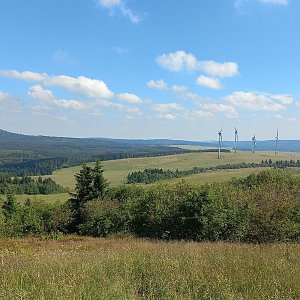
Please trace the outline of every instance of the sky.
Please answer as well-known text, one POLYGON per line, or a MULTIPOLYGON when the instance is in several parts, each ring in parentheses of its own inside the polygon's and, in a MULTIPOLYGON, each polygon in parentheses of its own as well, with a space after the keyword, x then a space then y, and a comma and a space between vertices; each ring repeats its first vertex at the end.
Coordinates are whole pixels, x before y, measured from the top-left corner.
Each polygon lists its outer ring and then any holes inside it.
POLYGON ((234 127, 238 129, 239 140, 250 140, 255 133, 257 140, 274 139, 278 127, 280 139, 300 139, 300 55, 300 0, 294 0, 74 0, 1 0, 0 5, 0 129, 24 134, 81 137, 100 137, 136 139, 160 138, 205 141, 217 140, 218 132, 221 128, 224 140, 234 140, 234 127))

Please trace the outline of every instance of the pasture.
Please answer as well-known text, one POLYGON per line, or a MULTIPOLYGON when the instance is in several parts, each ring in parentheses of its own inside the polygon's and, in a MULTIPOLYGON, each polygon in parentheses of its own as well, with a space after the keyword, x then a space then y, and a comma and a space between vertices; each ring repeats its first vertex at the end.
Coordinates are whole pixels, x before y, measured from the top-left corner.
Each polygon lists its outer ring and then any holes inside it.
POLYGON ((104 299, 173 299, 281 299, 300 299, 300 246, 292 244, 251 245, 223 243, 163 242, 129 238, 106 238, 63 237, 59 240, 44 240, 31 238, 15 239, 0 239, 0 299, 104 299))
MULTIPOLYGON (((126 182, 126 177, 130 172, 137 171, 141 171, 147 168, 158 168, 176 170, 176 169, 183 170, 190 169, 194 167, 203 167, 216 166, 222 164, 226 164, 259 162, 270 158, 274 161, 279 160, 296 160, 300 159, 300 153, 280 153, 275 156, 273 152, 268 152, 260 151, 255 153, 245 152, 231 153, 222 153, 222 159, 217 159, 217 153, 201 152, 203 153, 191 153, 156 157, 134 158, 106 161, 101 162, 105 170, 104 175, 112 185, 110 186, 117 186, 126 182)), ((192 183, 202 184, 208 182, 223 180, 226 180, 236 176, 246 176, 253 172, 258 172, 260 169, 242 169, 238 170, 225 170, 190 176, 183 179, 186 180, 194 182, 192 183)), ((74 175, 80 171, 81 166, 77 166, 75 167, 65 168, 53 172, 53 175, 45 177, 50 177, 59 184, 74 190, 75 182, 74 175)), ((175 182, 182 179, 173 179, 167 182, 175 182)))

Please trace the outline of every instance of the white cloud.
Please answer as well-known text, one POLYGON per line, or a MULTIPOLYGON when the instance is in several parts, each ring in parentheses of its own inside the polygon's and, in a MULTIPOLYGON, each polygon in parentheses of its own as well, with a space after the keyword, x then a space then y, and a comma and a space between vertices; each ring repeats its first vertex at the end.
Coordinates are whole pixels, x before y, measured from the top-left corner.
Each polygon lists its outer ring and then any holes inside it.
POLYGON ((187 87, 185 86, 180 86, 174 85, 173 84, 172 89, 175 93, 182 93, 187 91, 187 87))
POLYGON ((281 94, 283 95, 277 94, 279 95, 270 95, 270 96, 272 99, 277 101, 284 105, 288 105, 293 103, 293 98, 289 95, 285 95, 281 94))
POLYGON ((228 96, 225 97, 225 100, 229 102, 231 104, 237 107, 244 109, 255 111, 260 111, 264 110, 269 111, 280 111, 285 109, 285 107, 282 102, 282 100, 286 101, 286 99, 281 97, 278 99, 278 95, 258 94, 259 93, 237 91, 228 96), (273 100, 278 100, 281 99, 281 103, 277 103, 277 102, 273 100))
POLYGON ((57 99, 53 102, 58 106, 60 106, 66 109, 70 109, 80 110, 84 110, 89 108, 89 106, 84 103, 81 102, 77 100, 69 100, 61 99, 57 99))
POLYGON ((271 4, 287 5, 289 2, 288 0, 258 0, 261 2, 271 4))
POLYGON ((197 59, 194 55, 181 50, 182 51, 177 51, 173 53, 165 54, 158 56, 156 60, 158 64, 167 69, 177 72, 184 70, 192 71, 197 69, 197 63, 198 65, 197 59))
POLYGON ((22 111, 21 107, 22 103, 21 100, 16 97, 4 92, 0 91, 0 111, 12 112, 16 112, 18 113, 22 111))
POLYGON ((37 85, 33 86, 29 89, 28 94, 31 98, 38 100, 45 101, 45 102, 49 101, 53 101, 55 98, 55 97, 52 92, 53 91, 43 89, 40 85, 37 85))
POLYGON ((117 98, 123 101, 125 101, 131 103, 143 103, 144 101, 142 99, 135 95, 130 93, 122 93, 117 95, 117 98))
POLYGON ((178 98, 197 103, 200 103, 206 100, 205 98, 195 93, 189 92, 187 88, 188 87, 182 86, 173 85, 172 88, 172 90, 178 98))
POLYGON ((113 15, 113 10, 117 10, 120 11, 123 16, 127 18, 133 23, 139 23, 142 19, 140 15, 135 12, 130 8, 127 6, 124 0, 98 0, 98 4, 102 7, 110 10, 111 15, 113 15))
POLYGON ((98 1, 101 6, 105 7, 109 8, 107 7, 112 7, 116 5, 120 5, 122 1, 123 0, 100 0, 98 1))
POLYGON ((85 110, 91 107, 88 105, 78 100, 73 100, 59 99, 54 96, 52 92, 53 91, 43 89, 40 85, 35 85, 29 89, 28 94, 30 97, 39 101, 42 101, 43 104, 37 107, 37 109, 41 110, 41 107, 47 107, 47 108, 52 104, 62 107, 66 109, 85 110), (48 106, 45 106, 45 102, 48 105, 48 106))
POLYGON ((44 73, 38 73, 27 71, 23 72, 19 72, 15 70, 0 70, 0 76, 5 77, 22 80, 29 81, 34 81, 38 82, 43 85, 47 86, 60 87, 70 91, 74 93, 92 98, 112 98, 114 94, 109 89, 105 83, 101 80, 91 79, 83 76, 75 77, 71 77, 63 75, 57 76, 50 76, 44 73))
POLYGON ((213 113, 208 111, 196 110, 194 111, 186 111, 185 114, 185 118, 188 120, 194 120, 206 118, 210 118, 213 117, 213 113))
POLYGON ((15 70, 0 70, 0 76, 3 77, 12 78, 20 80, 29 81, 42 81, 48 78, 48 75, 44 73, 38 73, 29 71, 19 72, 15 70))
POLYGON ((212 112, 216 112, 223 113, 229 118, 233 118, 238 117, 238 114, 236 110, 233 106, 224 104, 216 103, 206 103, 202 105, 203 108, 212 112))
POLYGON ((175 111, 183 111, 184 109, 184 107, 179 104, 175 103, 162 103, 160 104, 154 104, 150 107, 155 111, 160 112, 162 113, 164 112, 175 111))
POLYGON ((213 89, 220 89, 222 88, 222 84, 218 79, 204 76, 205 75, 202 75, 197 78, 196 83, 197 85, 213 89))
POLYGON ((160 90, 167 90, 168 88, 167 83, 163 80, 151 80, 146 83, 148 87, 148 88, 160 90))
POLYGON ((158 117, 162 119, 168 120, 172 120, 170 121, 176 120, 176 116, 172 114, 168 113, 164 114, 159 114, 158 117))
POLYGON ((109 90, 106 84, 101 80, 92 79, 82 76, 76 78, 63 75, 58 76, 53 76, 49 77, 43 81, 43 85, 61 87, 66 89, 74 93, 92 98, 109 98, 113 97, 113 93, 109 90))
POLYGON ((97 100, 96 103, 100 106, 106 107, 109 108, 115 109, 121 112, 137 114, 141 114, 141 112, 139 108, 130 106, 126 106, 122 104, 118 103, 114 103, 110 101, 104 100, 97 100))
POLYGON ((238 66, 237 63, 233 62, 228 62, 220 63, 210 60, 208 61, 203 61, 199 62, 199 69, 200 69, 210 75, 220 77, 231 77, 235 76, 239 74, 238 70, 238 66))
POLYGON ((186 53, 185 51, 181 50, 172 53, 166 54, 161 55, 156 58, 156 62, 161 66, 169 70, 176 72, 184 71, 185 70, 189 71, 200 70, 212 76, 223 77, 230 77, 235 76, 239 74, 238 69, 238 64, 234 62, 229 62, 219 63, 212 60, 204 61, 199 61, 196 56, 190 53, 186 53))

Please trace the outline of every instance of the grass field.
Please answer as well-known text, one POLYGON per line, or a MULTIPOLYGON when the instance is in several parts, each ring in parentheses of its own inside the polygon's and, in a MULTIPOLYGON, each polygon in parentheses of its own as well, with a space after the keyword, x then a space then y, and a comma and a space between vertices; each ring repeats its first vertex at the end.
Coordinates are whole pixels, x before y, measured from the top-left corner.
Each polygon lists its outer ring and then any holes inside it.
POLYGON ((57 194, 41 195, 42 194, 36 195, 15 195, 16 200, 19 202, 24 202, 28 199, 29 199, 34 202, 38 201, 47 202, 52 202, 50 203, 57 202, 62 203, 66 201, 70 198, 70 195, 67 193, 59 193, 61 194, 57 194))
MULTIPOLYGON (((193 153, 156 157, 136 158, 108 161, 104 161, 103 164, 105 170, 104 174, 110 182, 112 186, 120 185, 126 181, 126 177, 130 172, 142 170, 149 168, 159 168, 175 170, 177 169, 182 170, 190 169, 194 167, 204 167, 215 166, 220 164, 248 162, 259 162, 263 159, 281 160, 300 159, 300 153, 280 153, 275 157, 274 152, 263 152, 261 151, 254 154, 249 152, 227 153, 222 154, 222 159, 217 159, 217 153, 193 153)), ((184 180, 190 180, 196 183, 203 183, 221 179, 222 180, 228 179, 234 176, 245 176, 259 169, 245 169, 243 170, 221 171, 205 174, 200 174, 187 177, 184 180)), ((74 189, 75 183, 74 174, 78 172, 81 168, 81 166, 76 166, 55 171, 50 177, 58 183, 65 187, 69 187, 70 189, 74 189)))
POLYGON ((0 239, 0 299, 103 299, 107 300, 132 299, 170 299, 174 300, 191 299, 279 299, 300 299, 300 245, 286 244, 260 245, 252 245, 217 243, 159 242, 129 238, 119 239, 115 238, 103 239, 65 237, 61 240, 55 241, 31 239, 0 239))

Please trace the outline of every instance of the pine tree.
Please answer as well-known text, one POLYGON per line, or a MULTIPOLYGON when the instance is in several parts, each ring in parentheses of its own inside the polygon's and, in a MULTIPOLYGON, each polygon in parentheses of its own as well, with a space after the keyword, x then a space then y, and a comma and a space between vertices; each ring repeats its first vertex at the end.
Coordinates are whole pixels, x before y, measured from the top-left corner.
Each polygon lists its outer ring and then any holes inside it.
POLYGON ((95 166, 96 167, 92 168, 83 163, 82 169, 75 175, 76 183, 75 189, 75 193, 71 193, 72 198, 69 201, 71 208, 73 212, 74 219, 74 223, 71 225, 72 229, 76 231, 79 225, 84 221, 84 217, 82 213, 82 208, 86 202, 98 199, 103 199, 107 192, 109 184, 103 175, 104 170, 101 165, 100 161, 97 161, 95 166))
POLYGON ((107 191, 109 184, 107 180, 105 179, 103 175, 104 169, 103 169, 99 160, 97 160, 95 167, 93 170, 93 185, 94 199, 103 199, 107 192, 107 191))
POLYGON ((4 202, 2 206, 4 216, 6 221, 7 221, 12 218, 12 216, 16 213, 17 209, 17 204, 14 196, 12 193, 8 193, 4 202))

